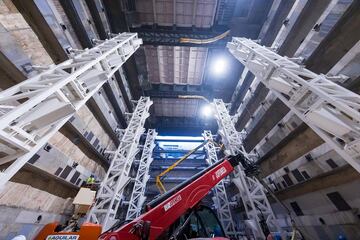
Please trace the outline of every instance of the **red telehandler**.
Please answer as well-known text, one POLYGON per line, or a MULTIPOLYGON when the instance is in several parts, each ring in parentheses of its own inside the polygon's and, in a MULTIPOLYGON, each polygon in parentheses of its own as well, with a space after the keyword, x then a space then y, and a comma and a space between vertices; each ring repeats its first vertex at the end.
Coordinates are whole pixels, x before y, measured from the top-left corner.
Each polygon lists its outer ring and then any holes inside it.
POLYGON ((220 223, 213 211, 209 208, 198 204, 206 196, 213 187, 232 172, 237 165, 245 160, 242 155, 229 157, 224 159, 198 173, 186 181, 147 204, 145 212, 137 218, 121 226, 116 226, 100 235, 99 239, 104 240, 130 240, 177 239, 182 240, 195 238, 222 239, 227 239, 220 223))
POLYGON ((225 158, 213 165, 208 167, 184 182, 145 205, 144 213, 137 218, 129 222, 124 222, 117 224, 105 232, 100 234, 102 226, 85 222, 81 227, 79 232, 75 233, 55 232, 57 225, 53 223, 45 226, 35 239, 40 240, 47 240, 49 236, 55 237, 52 239, 66 239, 70 236, 77 240, 90 240, 94 239, 109 240, 153 240, 158 239, 162 240, 173 239, 181 240, 190 239, 229 239, 225 234, 223 229, 215 213, 209 208, 200 204, 201 201, 217 183, 233 172, 234 167, 247 161, 242 154, 225 158), (55 238, 61 236, 65 238, 55 238))

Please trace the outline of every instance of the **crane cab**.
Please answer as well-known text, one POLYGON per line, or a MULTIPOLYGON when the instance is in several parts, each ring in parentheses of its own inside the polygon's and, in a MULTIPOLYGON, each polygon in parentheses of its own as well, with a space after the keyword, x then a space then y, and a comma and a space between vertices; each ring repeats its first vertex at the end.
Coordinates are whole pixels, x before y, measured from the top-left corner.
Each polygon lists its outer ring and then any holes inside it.
POLYGON ((160 240, 171 239, 183 240, 190 239, 199 238, 204 239, 227 239, 223 228, 218 218, 212 209, 206 206, 200 205, 199 206, 182 216, 159 238, 160 240))

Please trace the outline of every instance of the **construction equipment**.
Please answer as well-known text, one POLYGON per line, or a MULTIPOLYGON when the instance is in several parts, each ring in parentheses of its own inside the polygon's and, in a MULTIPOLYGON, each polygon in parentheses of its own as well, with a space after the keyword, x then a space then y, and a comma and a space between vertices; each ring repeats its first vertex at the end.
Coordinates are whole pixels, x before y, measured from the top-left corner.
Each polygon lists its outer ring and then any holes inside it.
MULTIPOLYGON (((112 193, 111 197, 116 198, 115 209, 106 204, 102 204, 98 210, 98 214, 107 214, 103 219, 112 227, 101 235, 99 239, 187 239, 195 237, 204 237, 225 236, 224 232, 218 221, 215 227, 219 226, 220 230, 208 229, 195 223, 207 221, 202 216, 210 217, 210 210, 205 207, 198 206, 200 202, 214 186, 236 169, 232 180, 238 188, 248 219, 244 221, 252 226, 252 236, 256 239, 265 239, 270 229, 279 229, 264 188, 263 181, 256 178, 257 168, 254 164, 255 156, 246 152, 242 143, 245 133, 237 132, 232 118, 229 114, 225 103, 219 99, 215 99, 211 104, 214 110, 219 127, 219 132, 225 147, 225 153, 237 156, 219 161, 148 204, 145 213, 126 224, 113 224, 116 220, 115 214, 118 206, 121 193, 117 188, 112 193), (109 217, 109 211, 111 211, 111 221, 107 221, 109 217)), ((327 143, 331 146, 350 164, 360 172, 359 128, 360 116, 360 96, 349 91, 333 82, 336 77, 330 77, 313 73, 296 63, 296 59, 283 58, 269 49, 258 45, 253 41, 241 38, 233 38, 232 42, 228 44, 229 51, 256 76, 257 80, 263 83, 283 102, 306 123, 327 143)), ((161 177, 187 158, 188 153, 171 167, 158 176, 157 185, 165 192, 166 190, 161 182, 161 177)), ((203 96, 179 96, 179 98, 192 98, 203 99, 209 103, 203 96)), ((92 237, 83 237, 88 240, 97 239, 99 235, 93 233, 92 237)), ((112 170, 114 175, 121 173, 122 168, 112 170)), ((124 182, 122 178, 114 178, 123 186, 124 182)), ((90 225, 86 223, 80 228, 80 232, 90 225)), ((128 167, 134 158, 129 157, 128 167)), ((128 143, 136 143, 129 137, 128 143)), ((109 197, 108 193, 103 197, 109 197)))
POLYGON ((241 153, 244 157, 243 160, 234 173, 231 181, 237 186, 248 218, 245 222, 251 228, 253 236, 257 239, 264 239, 271 230, 278 231, 280 230, 270 204, 267 198, 264 187, 255 176, 258 174, 258 167, 252 159, 254 157, 246 152, 242 143, 243 139, 242 134, 236 130, 234 123, 228 111, 224 102, 220 99, 214 99, 212 103, 206 97, 195 95, 179 95, 178 98, 185 99, 195 99, 204 100, 213 109, 215 117, 219 126, 219 134, 222 138, 223 143, 226 155, 236 155, 241 153))
POLYGON ((161 181, 165 176, 165 175, 171 171, 178 165, 185 160, 194 153, 198 150, 203 147, 207 144, 208 140, 205 140, 204 142, 195 148, 191 150, 186 154, 178 160, 165 170, 158 175, 156 177, 156 185, 161 193, 165 193, 166 191, 165 187, 164 186, 161 181))
POLYGON ((59 229, 59 223, 52 223, 45 226, 35 239, 40 240, 47 239, 43 236, 70 236, 75 238, 68 238, 71 239, 75 239, 96 240, 102 231, 109 229, 115 222, 116 213, 122 199, 122 193, 126 185, 130 179, 129 175, 131 166, 139 150, 138 147, 139 139, 145 130, 143 126, 144 126, 146 118, 149 116, 149 109, 152 103, 149 97, 142 97, 137 101, 137 105, 132 115, 127 128, 124 133, 121 143, 116 152, 114 152, 112 161, 107 174, 98 191, 95 199, 87 216, 87 223, 82 224, 78 222, 76 225, 81 229, 77 232, 73 231, 66 231, 68 228, 63 228, 59 229), (87 234, 90 232, 92 233, 91 235, 87 234))
POLYGON ((99 239, 106 240, 117 240, 124 239, 129 240, 152 239, 174 239, 207 238, 218 237, 214 239, 226 239, 224 232, 215 214, 207 208, 199 206, 200 202, 214 186, 231 173, 238 164, 243 161, 244 156, 241 154, 226 158, 212 165, 195 175, 191 178, 146 205, 146 212, 130 222, 121 226, 116 226, 101 235, 99 239), (213 224, 208 224, 210 220, 213 224))
MULTIPOLYGON (((216 207, 217 214, 227 236, 231 236, 236 237, 237 233, 235 229, 235 225, 231 214, 230 207, 224 183, 224 181, 220 181, 213 189, 214 195, 214 204, 216 207)), ((218 149, 222 149, 223 145, 219 146, 213 139, 210 131, 205 131, 204 137, 205 141, 201 144, 195 148, 191 150, 181 158, 157 176, 156 177, 156 185, 161 193, 167 192, 165 188, 161 181, 164 179, 165 175, 171 171, 177 166, 184 161, 194 153, 201 148, 204 147, 208 153, 208 157, 207 161, 210 166, 218 161, 216 147, 218 147, 218 149)), ((188 96, 182 96, 185 98, 188 96)))
POLYGON ((93 203, 95 198, 96 192, 91 190, 90 188, 83 187, 79 191, 74 199, 73 204, 75 209, 73 214, 70 220, 64 225, 62 225, 58 222, 54 222, 46 225, 38 234, 35 239, 37 240, 70 239, 74 240, 79 239, 96 240, 102 231, 102 226, 98 224, 89 223, 85 223, 80 226, 80 219, 85 216, 87 212, 93 203))
MULTIPOLYGON (((101 225, 89 223, 85 223, 80 227, 78 232, 59 232, 59 225, 56 223, 52 223, 45 226, 35 239, 40 240, 58 239, 64 237, 60 239, 89 240, 101 239, 112 240, 124 239, 128 240, 143 239, 187 239, 196 237, 218 237, 216 239, 226 239, 224 231, 218 219, 214 213, 210 208, 199 205, 201 201, 215 185, 231 173, 238 164, 244 161, 244 156, 240 154, 238 155, 229 157, 219 161, 200 172, 181 184, 147 204, 144 213, 137 218, 124 225, 116 224, 107 231, 101 234, 101 225), (194 226, 195 222, 199 225, 194 226)), ((196 149, 208 142, 206 141, 196 149)))

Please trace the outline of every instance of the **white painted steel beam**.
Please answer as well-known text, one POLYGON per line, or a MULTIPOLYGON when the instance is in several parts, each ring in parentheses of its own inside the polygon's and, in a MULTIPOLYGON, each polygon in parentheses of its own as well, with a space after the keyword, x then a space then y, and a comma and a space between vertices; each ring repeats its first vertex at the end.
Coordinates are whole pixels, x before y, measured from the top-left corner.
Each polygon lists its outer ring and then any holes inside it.
POLYGON ((0 145, 15 151, 15 154, 1 154, 0 164, 10 160, 16 160, 0 174, 0 189, 18 171, 71 117, 76 111, 82 107, 121 66, 139 47, 143 40, 137 38, 137 33, 123 33, 116 35, 111 39, 103 41, 93 48, 82 50, 74 50, 70 59, 62 63, 45 67, 35 67, 40 73, 0 93, 0 145))
MULTIPOLYGON (((275 217, 265 192, 262 184, 254 177, 247 177, 242 166, 236 168, 235 176, 232 180, 239 190, 248 219, 247 224, 251 228, 254 239, 265 239, 265 237, 260 224, 260 220, 264 219, 271 230, 275 231, 279 230, 275 217)), ((242 153, 249 161, 253 161, 255 156, 247 154, 242 144, 243 138, 242 134, 236 131, 234 124, 226 106, 221 99, 214 99, 213 106, 219 127, 219 134, 221 135, 225 148, 226 155, 235 155, 242 153)))
POLYGON ((130 198, 128 210, 127 211, 126 220, 132 220, 136 218, 140 215, 143 204, 146 199, 145 194, 146 184, 150 177, 149 172, 150 165, 153 160, 152 156, 153 150, 155 146, 155 139, 158 133, 153 129, 149 129, 146 138, 141 157, 132 193, 130 198))
POLYGON ((88 215, 88 221, 102 225, 104 231, 108 230, 116 221, 118 209, 123 199, 123 191, 130 180, 130 170, 132 166, 139 149, 139 141, 141 136, 145 131, 144 126, 145 122, 149 115, 149 109, 152 104, 152 102, 149 97, 141 97, 137 103, 137 105, 132 115, 128 125, 123 135, 120 145, 114 155, 113 159, 106 175, 97 193, 96 200, 88 215))
POLYGON ((360 96, 346 89, 335 83, 336 79, 341 79, 345 76, 327 76, 320 74, 313 73, 297 63, 292 59, 281 56, 267 48, 259 45, 251 40, 243 38, 233 38, 232 42, 228 43, 229 51, 243 64, 267 87, 303 121, 311 128, 342 157, 360 173, 360 96))
MULTIPOLYGON (((227 195, 224 180, 221 180, 213 189, 214 194, 215 198, 214 201, 216 208, 217 214, 227 236, 238 237, 238 233, 236 230, 234 222, 232 216, 230 206, 227 195)), ((211 131, 204 131, 203 136, 205 140, 209 140, 207 144, 204 146, 206 150, 207 154, 206 160, 209 165, 210 166, 218 162, 217 151, 216 147, 213 141, 213 137, 211 131)))

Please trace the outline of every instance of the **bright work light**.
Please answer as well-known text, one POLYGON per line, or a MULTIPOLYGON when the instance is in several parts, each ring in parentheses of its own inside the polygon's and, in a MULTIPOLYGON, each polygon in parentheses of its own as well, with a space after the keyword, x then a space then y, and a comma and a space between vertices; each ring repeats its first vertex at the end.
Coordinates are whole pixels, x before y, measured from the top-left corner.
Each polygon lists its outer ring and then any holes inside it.
POLYGON ((224 74, 228 66, 228 63, 226 59, 222 57, 218 57, 211 65, 211 70, 213 74, 218 75, 224 74))
POLYGON ((212 107, 210 105, 206 105, 204 106, 203 106, 201 111, 203 116, 206 117, 210 117, 213 113, 212 107))

